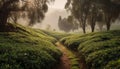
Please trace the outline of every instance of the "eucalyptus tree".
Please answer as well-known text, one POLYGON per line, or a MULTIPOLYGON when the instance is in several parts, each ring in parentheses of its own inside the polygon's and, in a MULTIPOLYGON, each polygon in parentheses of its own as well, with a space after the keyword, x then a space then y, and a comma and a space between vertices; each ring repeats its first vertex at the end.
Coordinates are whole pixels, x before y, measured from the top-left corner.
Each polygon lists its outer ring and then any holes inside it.
POLYGON ((102 1, 97 4, 101 4, 100 8, 102 9, 105 17, 106 26, 107 30, 110 30, 111 24, 113 22, 119 17, 120 11, 120 5, 115 3, 110 0, 103 0, 105 1, 101 0, 102 1))
POLYGON ((72 24, 70 22, 69 23, 67 18, 63 18, 60 16, 59 15, 58 25, 59 29, 66 32, 70 32, 72 27, 72 24))
POLYGON ((65 9, 70 10, 71 14, 72 15, 78 20, 82 28, 84 33, 86 33, 86 22, 89 11, 88 11, 90 3, 90 1, 88 0, 68 0, 65 6, 65 9))
POLYGON ((101 11, 99 11, 98 15, 97 13, 96 23, 100 31, 103 31, 103 27, 105 24, 105 16, 103 12, 101 11))
POLYGON ((68 18, 63 18, 60 16, 59 15, 58 25, 59 29, 63 31, 68 32, 76 30, 79 28, 79 25, 76 21, 73 16, 68 16, 68 18))
POLYGON ((48 9, 48 7, 47 3, 52 2, 50 1, 55 1, 53 0, 0 0, 0 31, 4 31, 4 30, 6 27, 7 22, 9 18, 14 18, 14 22, 15 21, 19 18, 18 14, 21 14, 22 17, 24 13, 24 17, 27 17, 29 20, 29 25, 32 25, 36 23, 41 21, 46 16, 44 16, 48 9))
POLYGON ((92 3, 90 3, 89 10, 88 8, 89 13, 87 17, 87 24, 88 22, 91 28, 91 32, 94 32, 96 23, 97 22, 98 12, 101 11, 97 8, 96 4, 92 3))
POLYGON ((120 12, 120 1, 118 0, 67 0, 67 2, 65 6, 65 9, 70 10, 72 16, 74 16, 79 22, 82 28, 84 33, 86 33, 85 29, 87 21, 86 23, 87 19, 88 20, 90 24, 89 24, 91 27, 92 32, 94 32, 95 27, 97 20, 98 17, 99 19, 99 13, 102 13, 99 11, 102 11, 104 19, 102 19, 106 21, 105 22, 107 30, 110 30, 111 23, 116 20, 119 16, 120 12))

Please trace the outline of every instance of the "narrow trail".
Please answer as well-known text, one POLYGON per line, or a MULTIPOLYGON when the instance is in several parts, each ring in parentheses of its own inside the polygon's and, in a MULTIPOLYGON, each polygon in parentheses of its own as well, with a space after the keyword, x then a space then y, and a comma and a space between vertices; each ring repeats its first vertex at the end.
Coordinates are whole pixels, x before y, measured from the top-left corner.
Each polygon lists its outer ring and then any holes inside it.
POLYGON ((63 54, 62 57, 60 58, 60 64, 57 65, 57 66, 55 66, 56 68, 53 69, 87 69, 87 67, 83 58, 81 57, 81 60, 80 57, 79 57, 80 55, 78 55, 76 53, 71 52, 70 50, 68 50, 66 47, 59 42, 57 42, 56 45, 58 48, 63 54), (71 62, 71 61, 74 61, 77 62, 77 65, 76 64, 74 64, 74 62, 71 62), (72 58, 69 57, 73 56, 72 58), (73 67, 73 68, 70 67, 73 67), (76 68, 76 67, 78 67, 76 68), (74 55, 74 56, 73 56, 74 55), (75 68, 74 67, 75 67, 75 68))
POLYGON ((67 50, 65 47, 58 42, 56 44, 59 49, 60 49, 63 54, 61 58, 60 57, 60 61, 61 61, 59 65, 55 66, 58 67, 54 69, 70 69, 71 65, 70 67, 70 61, 68 57, 67 50))

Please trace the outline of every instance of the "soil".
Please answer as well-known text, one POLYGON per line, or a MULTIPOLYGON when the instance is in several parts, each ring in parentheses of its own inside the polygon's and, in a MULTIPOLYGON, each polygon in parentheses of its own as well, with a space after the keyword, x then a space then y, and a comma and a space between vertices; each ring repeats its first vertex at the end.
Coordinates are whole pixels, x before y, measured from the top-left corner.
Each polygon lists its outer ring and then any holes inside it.
POLYGON ((56 44, 59 49, 60 49, 63 54, 61 58, 60 57, 60 62, 56 67, 55 65, 55 69, 70 69, 71 65, 70 67, 70 61, 68 57, 68 55, 65 48, 58 42, 56 44))
MULTIPOLYGON (((57 47, 63 54, 60 59, 60 63, 55 66, 54 65, 54 69, 71 69, 70 66, 71 68, 71 63, 69 58, 68 57, 68 49, 63 45, 59 42, 57 42, 56 45, 57 47)), ((79 63, 80 69, 88 69, 88 68, 85 61, 84 57, 83 57, 80 55, 79 55, 76 53, 74 51, 74 54, 76 54, 76 57, 80 58, 79 61, 79 63), (78 57, 80 56, 82 57, 78 57)))

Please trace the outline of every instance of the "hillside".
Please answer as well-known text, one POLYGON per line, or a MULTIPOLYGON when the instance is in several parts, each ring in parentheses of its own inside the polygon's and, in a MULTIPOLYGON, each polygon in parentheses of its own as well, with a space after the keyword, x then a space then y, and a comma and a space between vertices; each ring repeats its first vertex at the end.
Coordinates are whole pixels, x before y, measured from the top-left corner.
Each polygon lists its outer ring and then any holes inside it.
POLYGON ((114 30, 116 31, 101 32, 93 33, 82 35, 77 34, 70 36, 65 37, 60 40, 61 42, 62 43, 68 48, 78 53, 80 60, 83 61, 83 60, 85 61, 81 63, 84 63, 87 67, 89 69, 120 69, 120 30, 114 30))
POLYGON ((98 32, 81 35, 79 34, 70 34, 55 32, 42 30, 29 28, 30 27, 24 27, 20 25, 16 24, 10 24, 11 28, 15 29, 14 30, 10 32, 0 32, 0 69, 54 69, 58 68, 56 69, 62 68, 60 67, 61 65, 63 69, 69 68, 74 69, 79 69, 79 67, 82 69, 119 69, 120 67, 120 30, 117 30, 105 32, 98 32), (55 45, 56 41, 58 43, 55 45), (64 63, 60 64, 58 64, 62 62, 64 63), (60 40, 60 42, 57 41, 60 40))
POLYGON ((0 32, 0 69, 50 69, 57 63, 59 59, 62 54, 55 46, 56 45, 52 44, 56 42, 56 39, 48 35, 40 30, 37 30, 26 27, 20 26, 22 25, 10 24, 15 30, 14 32, 0 32))

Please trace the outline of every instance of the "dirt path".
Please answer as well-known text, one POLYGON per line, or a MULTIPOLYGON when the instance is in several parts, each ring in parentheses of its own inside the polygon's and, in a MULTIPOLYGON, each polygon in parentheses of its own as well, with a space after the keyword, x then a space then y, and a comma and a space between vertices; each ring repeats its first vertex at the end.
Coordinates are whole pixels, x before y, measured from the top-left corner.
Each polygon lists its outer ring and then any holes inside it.
POLYGON ((56 65, 54 69, 87 69, 87 67, 85 61, 83 57, 78 57, 81 55, 79 55, 74 52, 74 53, 66 48, 66 47, 59 42, 57 42, 56 45, 58 48, 59 49, 60 49, 63 54, 61 58, 60 59, 60 64, 57 65, 57 67, 56 65), (81 59, 80 60, 80 58, 81 58, 81 59))
POLYGON ((68 57, 67 50, 67 49, 58 42, 56 44, 59 49, 60 49, 63 54, 61 58, 60 59, 61 62, 60 63, 57 67, 56 65, 57 68, 54 69, 70 69, 71 65, 70 67, 70 61, 68 57))

